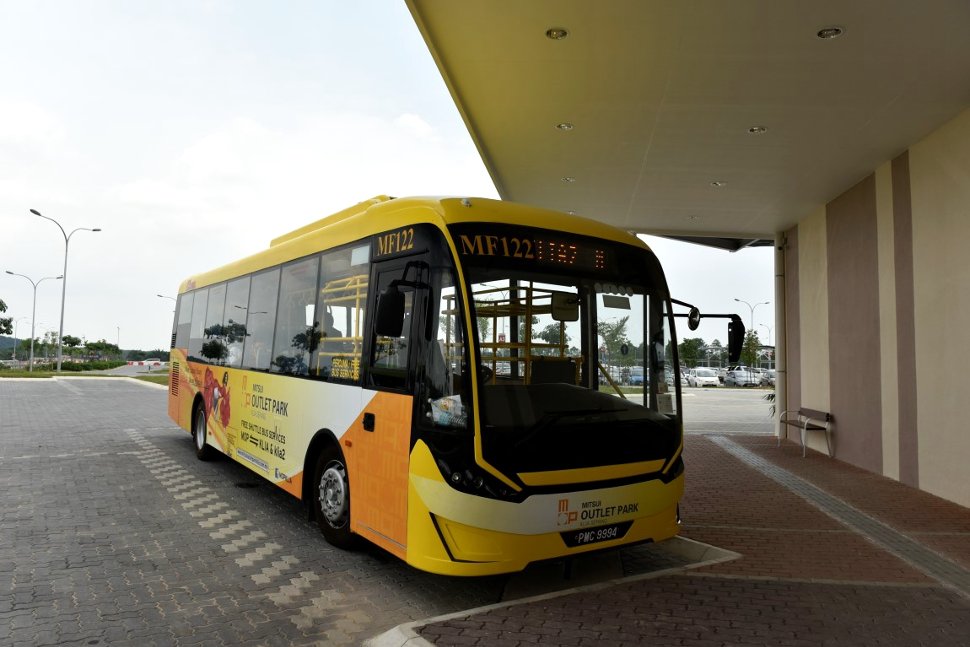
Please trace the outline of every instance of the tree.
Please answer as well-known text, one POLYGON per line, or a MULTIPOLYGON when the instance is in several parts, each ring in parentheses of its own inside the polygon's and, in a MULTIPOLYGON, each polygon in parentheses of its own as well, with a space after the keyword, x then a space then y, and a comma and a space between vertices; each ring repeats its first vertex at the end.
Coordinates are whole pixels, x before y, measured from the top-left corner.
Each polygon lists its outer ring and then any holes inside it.
POLYGON ((597 325, 598 334, 603 340, 603 345, 606 347, 610 365, 632 365, 635 361, 635 354, 630 352, 631 343, 625 330, 630 316, 626 316, 614 321, 600 321, 597 325), (624 354, 622 350, 625 345, 628 353, 624 354))
MULTIPOLYGON (((551 323, 535 334, 536 338, 546 343, 551 344, 558 345, 562 344, 568 346, 570 339, 569 335, 563 333, 561 337, 561 325, 558 323, 551 323)), ((553 349, 542 349, 543 354, 559 354, 553 349)))
MULTIPOLYGON (((12 317, 8 318, 0 317, 0 334, 5 334, 9 335, 13 332, 12 317)), ((0 313, 7 311, 7 307, 4 301, 0 298, 0 313)))
POLYGON ((220 365, 224 359, 228 356, 228 349, 221 339, 212 339, 203 343, 201 349, 201 355, 206 358, 220 365))
POLYGON ((707 354, 709 365, 715 365, 719 367, 724 365, 724 359, 725 349, 719 340, 715 338, 707 347, 707 354))
POLYGON ((163 349, 155 349, 147 351, 139 350, 129 350, 125 352, 125 359, 132 361, 142 361, 148 359, 158 358, 164 361, 168 360, 170 356, 170 351, 163 349))
MULTIPOLYGON (((204 342, 201 349, 201 355, 221 365, 230 353, 229 349, 231 345, 244 340, 248 333, 245 325, 229 319, 228 325, 216 324, 204 329, 203 334, 208 341, 204 342)), ((319 325, 315 322, 314 326, 319 325)))
POLYGON ((82 340, 77 337, 69 335, 64 335, 62 338, 63 345, 68 347, 67 355, 71 356, 75 355, 78 347, 82 344, 82 340))
POLYGON ((490 329, 491 319, 487 317, 477 317, 480 340, 485 341, 490 341, 489 332, 490 334, 490 329))
POLYGON ((110 356, 121 357, 121 352, 117 345, 110 343, 103 339, 96 342, 87 342, 85 346, 87 351, 92 354, 94 354, 100 359, 104 359, 110 356))
POLYGON ((741 362, 744 366, 753 367, 757 365, 758 361, 759 351, 761 344, 756 331, 747 331, 741 354, 741 362))
POLYGON ((698 362, 703 356, 702 350, 706 347, 703 338, 685 338, 678 346, 680 362, 684 366, 697 366, 698 362))

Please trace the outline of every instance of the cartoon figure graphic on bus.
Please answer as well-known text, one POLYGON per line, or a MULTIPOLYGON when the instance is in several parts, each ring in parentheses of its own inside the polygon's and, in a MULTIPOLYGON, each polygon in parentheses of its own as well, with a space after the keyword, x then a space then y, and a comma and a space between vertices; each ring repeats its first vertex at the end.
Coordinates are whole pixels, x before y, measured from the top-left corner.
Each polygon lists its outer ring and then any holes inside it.
POLYGON ((228 372, 224 372, 221 388, 221 395, 219 398, 219 408, 220 420, 223 427, 227 427, 230 419, 230 391, 228 385, 228 372))
POLYGON ((228 382, 228 372, 224 372, 221 385, 215 378, 211 370, 207 368, 204 375, 203 384, 203 397, 207 416, 210 420, 212 415, 218 409, 218 419, 224 428, 228 426, 230 418, 230 402, 228 382))

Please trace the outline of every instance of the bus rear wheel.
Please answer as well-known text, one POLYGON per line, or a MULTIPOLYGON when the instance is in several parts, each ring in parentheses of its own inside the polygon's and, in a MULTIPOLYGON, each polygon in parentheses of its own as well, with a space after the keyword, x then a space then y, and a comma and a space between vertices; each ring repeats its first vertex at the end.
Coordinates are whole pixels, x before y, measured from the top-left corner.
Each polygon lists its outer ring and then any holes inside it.
POLYGON ((207 432, 207 425, 205 411, 201 402, 196 405, 193 416, 192 433, 196 454, 199 459, 203 461, 211 461, 215 456, 215 452, 212 447, 206 444, 207 432))
POLYGON ((338 548, 347 549, 355 547, 357 543, 356 538, 350 531, 350 502, 349 481, 346 465, 339 449, 327 448, 320 453, 315 466, 312 496, 316 521, 328 543, 338 548))

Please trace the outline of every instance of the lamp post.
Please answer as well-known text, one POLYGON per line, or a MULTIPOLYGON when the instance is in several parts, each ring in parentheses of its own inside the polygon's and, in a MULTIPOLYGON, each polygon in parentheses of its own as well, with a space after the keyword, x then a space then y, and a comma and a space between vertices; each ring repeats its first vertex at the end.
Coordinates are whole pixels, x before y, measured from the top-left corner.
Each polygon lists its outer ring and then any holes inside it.
POLYGON ((17 348, 18 335, 17 331, 19 328, 19 321, 24 320, 28 320, 31 318, 25 317, 14 318, 14 341, 12 358, 15 362, 17 358, 16 354, 17 348))
POLYGON ((756 303, 753 305, 746 301, 736 298, 734 300, 737 302, 743 303, 749 307, 750 311, 750 321, 751 327, 749 330, 754 330, 754 311, 758 305, 766 305, 770 303, 769 301, 762 302, 756 303))
POLYGON ((60 322, 58 336, 57 371, 60 372, 62 363, 62 342, 64 322, 64 312, 66 296, 66 285, 68 252, 70 239, 73 234, 79 231, 101 232, 101 228, 76 228, 68 234, 60 224, 59 222, 52 218, 43 215, 35 209, 30 209, 31 213, 37 216, 54 222, 59 228, 65 240, 64 268, 62 275, 63 280, 62 287, 62 299, 60 317, 60 322))
MULTIPOLYGON (((156 296, 160 298, 172 300, 174 305, 175 303, 177 307, 177 299, 173 297, 161 294, 157 294, 156 296)), ((173 313, 175 312, 175 308, 173 306, 173 313)))
POLYGON ((772 327, 767 325, 768 324, 759 324, 759 326, 765 327, 768 331, 768 346, 771 346, 772 327))
POLYGON ((42 282, 49 279, 56 280, 63 279, 63 275, 55 277, 44 277, 35 282, 30 277, 7 270, 6 273, 15 276, 19 276, 28 280, 33 285, 33 305, 31 321, 31 340, 29 366, 29 372, 32 372, 34 355, 34 339, 36 319, 36 302, 37 286, 42 282))

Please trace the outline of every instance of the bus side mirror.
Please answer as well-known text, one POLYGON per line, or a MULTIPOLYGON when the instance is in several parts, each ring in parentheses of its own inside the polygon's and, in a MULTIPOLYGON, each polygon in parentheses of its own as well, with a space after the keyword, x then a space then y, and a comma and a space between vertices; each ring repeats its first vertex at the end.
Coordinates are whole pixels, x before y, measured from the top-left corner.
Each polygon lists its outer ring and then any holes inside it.
POLYGON ((688 327, 692 332, 698 329, 700 322, 702 316, 700 310, 696 307, 691 307, 688 316, 688 327))
POLYGON ((402 333, 405 311, 405 299, 403 294, 396 285, 392 284, 385 289, 379 296, 376 312, 376 320, 375 331, 378 336, 391 337, 400 337, 402 333))
POLYGON ((728 337, 729 343, 728 347, 730 364, 735 364, 739 363, 745 336, 745 328, 739 316, 733 314, 728 325, 728 337))

